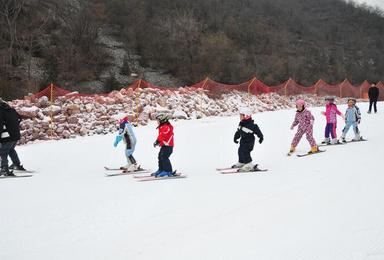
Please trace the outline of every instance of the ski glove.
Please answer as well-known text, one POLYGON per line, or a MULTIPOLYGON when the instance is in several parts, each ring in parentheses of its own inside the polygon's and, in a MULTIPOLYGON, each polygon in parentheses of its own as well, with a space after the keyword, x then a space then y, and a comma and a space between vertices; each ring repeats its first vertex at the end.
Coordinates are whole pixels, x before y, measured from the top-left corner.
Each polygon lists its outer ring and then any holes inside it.
POLYGON ((159 145, 159 142, 160 141, 156 140, 153 145, 155 147, 159 145))
POLYGON ((118 135, 118 137, 117 135, 114 143, 114 147, 118 147, 117 146, 119 143, 123 138, 122 136, 118 135))
POLYGON ((239 131, 237 131, 234 136, 234 143, 238 144, 239 143, 238 139, 240 139, 241 135, 240 135, 239 131))
POLYGON ((263 138, 259 138, 259 142, 261 145, 264 139, 263 138))

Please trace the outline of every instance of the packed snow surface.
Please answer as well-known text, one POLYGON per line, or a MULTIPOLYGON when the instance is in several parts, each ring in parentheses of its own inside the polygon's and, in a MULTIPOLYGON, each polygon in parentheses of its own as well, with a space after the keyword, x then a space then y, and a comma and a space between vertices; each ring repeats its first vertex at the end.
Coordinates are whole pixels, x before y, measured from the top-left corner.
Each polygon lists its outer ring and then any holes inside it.
MULTIPOLYGON (((233 135, 238 123, 238 117, 217 117, 175 122, 175 150, 171 158, 175 169, 187 174, 189 178, 148 182, 137 182, 130 176, 105 177, 103 166, 121 166, 125 161, 123 145, 113 148, 114 135, 96 136, 31 144, 17 148, 26 168, 38 171, 32 178, 0 179, 0 259, 8 260, 37 259, 41 260, 106 259, 123 260, 132 259, 240 259, 371 260, 384 259, 384 172, 382 167, 384 155, 384 119, 382 110, 377 114, 366 115, 367 104, 360 104, 363 115, 360 132, 369 141, 324 148, 327 152, 302 158, 286 156, 294 131, 289 130, 295 110, 259 113, 253 116, 266 137, 262 145, 257 144, 253 153, 254 161, 270 171, 263 173, 221 175, 214 169, 231 165, 237 160, 237 145, 233 143, 233 135)), ((138 140, 135 156, 143 167, 156 170, 158 150, 152 146, 157 133, 156 126, 152 123, 135 129, 138 140)), ((325 120, 321 114, 322 108, 310 108, 315 116, 315 136, 318 142, 322 140, 325 120)), ((298 148, 299 153, 308 152, 309 145, 304 137, 298 148)), ((339 135, 344 123, 339 120, 338 131, 339 135)), ((352 128, 348 136, 352 139, 352 128)))

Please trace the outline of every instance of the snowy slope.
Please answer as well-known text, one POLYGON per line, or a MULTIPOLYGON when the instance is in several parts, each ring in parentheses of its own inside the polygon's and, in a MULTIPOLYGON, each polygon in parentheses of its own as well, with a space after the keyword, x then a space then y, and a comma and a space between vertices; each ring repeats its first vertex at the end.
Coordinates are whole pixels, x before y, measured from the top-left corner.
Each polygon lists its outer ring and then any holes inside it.
MULTIPOLYGON (((123 145, 116 149, 112 147, 114 135, 97 136, 52 142, 46 142, 20 147, 19 152, 25 166, 38 171, 33 178, 7 179, 0 180, 0 259, 40 259, 118 259, 314 259, 373 260, 384 259, 384 177, 382 165, 384 150, 384 118, 382 113, 369 115, 365 114, 367 104, 360 104, 364 112, 361 133, 370 141, 326 148, 326 153, 303 158, 285 156, 294 132, 289 130, 294 114, 294 110, 261 113, 254 116, 265 135, 265 143, 257 145, 253 153, 254 160, 270 170, 267 174, 219 175, 214 168, 227 166, 237 160, 237 147, 232 140, 238 117, 215 118, 175 122, 176 146, 172 159, 175 168, 189 175, 187 179, 139 183, 129 176, 104 177, 103 166, 119 166, 124 162, 123 145)), ((154 124, 136 129, 139 142, 135 156, 144 167, 156 169, 157 151, 152 145, 157 133, 154 124)), ((311 108, 315 116, 315 137, 321 141, 325 120, 320 113, 321 108, 311 108)), ((304 138, 298 150, 305 153, 310 147, 304 138)), ((339 121, 339 133, 344 124, 339 121)))

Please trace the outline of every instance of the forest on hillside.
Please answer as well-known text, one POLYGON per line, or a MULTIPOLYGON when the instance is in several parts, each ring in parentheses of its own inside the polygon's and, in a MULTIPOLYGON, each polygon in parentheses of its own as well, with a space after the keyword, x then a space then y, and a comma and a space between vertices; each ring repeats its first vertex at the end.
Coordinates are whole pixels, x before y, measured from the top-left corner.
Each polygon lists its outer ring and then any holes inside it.
MULTIPOLYGON (((341 0, 161 0, 0 0, 0 96, 8 98, 21 97, 29 92, 34 92, 52 82, 70 89, 85 81, 97 80, 104 68, 113 61, 103 44, 99 41, 101 27, 113 28, 113 36, 121 42, 127 54, 121 72, 127 74, 136 72, 130 60, 133 55, 139 55, 141 65, 164 71, 186 84, 196 83, 207 76, 224 83, 236 83, 245 81, 255 76, 270 85, 278 84, 291 77, 303 85, 310 85, 321 78, 330 83, 337 83, 346 78, 357 85, 366 79, 374 82, 384 79, 384 10, 341 0)), ((111 74, 111 80, 105 83, 104 92, 120 86, 111 74)))

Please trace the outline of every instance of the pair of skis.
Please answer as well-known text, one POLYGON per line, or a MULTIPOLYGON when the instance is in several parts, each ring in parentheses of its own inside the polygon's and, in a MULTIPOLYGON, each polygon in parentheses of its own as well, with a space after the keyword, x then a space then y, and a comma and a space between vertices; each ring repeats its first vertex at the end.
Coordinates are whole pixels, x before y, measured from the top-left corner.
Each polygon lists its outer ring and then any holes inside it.
POLYGON ((35 171, 31 171, 27 170, 23 171, 17 170, 13 170, 13 175, 14 173, 13 177, 11 174, 11 176, 7 175, 0 175, 0 179, 15 178, 23 178, 30 177, 34 176, 31 174, 36 172, 35 171))
POLYGON ((107 177, 119 176, 128 175, 133 175, 133 178, 138 181, 142 182, 143 181, 153 181, 157 180, 176 179, 183 178, 187 177, 187 176, 180 173, 176 173, 176 171, 175 170, 174 175, 166 177, 157 177, 147 174, 151 172, 150 171, 145 169, 139 168, 138 170, 132 171, 127 171, 121 168, 113 168, 105 167, 103 168, 107 171, 116 172, 114 173, 105 173, 107 177), (146 175, 137 175, 140 174, 145 174, 146 172, 146 175))
MULTIPOLYGON (((362 139, 358 140, 353 140, 353 139, 349 141, 342 142, 338 142, 334 144, 330 144, 324 143, 318 145, 318 147, 330 146, 343 145, 350 143, 357 142, 367 141, 367 139, 360 138, 362 139)), ((309 152, 305 154, 299 154, 296 156, 300 157, 303 157, 320 153, 327 151, 325 150, 317 150, 319 151, 312 153, 314 152, 309 152)), ((294 153, 289 153, 286 155, 290 156, 294 153)))
POLYGON ((249 171, 244 171, 240 168, 226 167, 228 168, 218 168, 216 169, 219 173, 224 174, 228 174, 245 173, 250 173, 261 172, 265 172, 269 170, 267 169, 260 169, 256 167, 253 170, 249 171))
POLYGON ((334 144, 330 143, 322 143, 318 145, 318 147, 327 146, 342 145, 344 145, 350 143, 360 142, 365 141, 369 141, 366 139, 361 138, 360 140, 352 140, 354 139, 347 141, 341 141, 343 142, 338 141, 338 142, 334 144))
MULTIPOLYGON (((310 152, 303 154, 297 154, 297 157, 304 157, 317 154, 320 153, 322 153, 326 151, 327 150, 319 150, 316 152, 310 152)), ((289 156, 293 155, 294 152, 290 153, 292 152, 290 152, 286 155, 289 156)))

